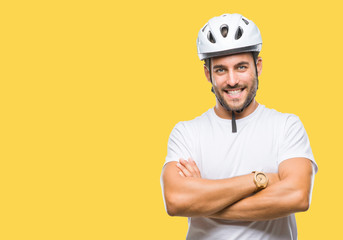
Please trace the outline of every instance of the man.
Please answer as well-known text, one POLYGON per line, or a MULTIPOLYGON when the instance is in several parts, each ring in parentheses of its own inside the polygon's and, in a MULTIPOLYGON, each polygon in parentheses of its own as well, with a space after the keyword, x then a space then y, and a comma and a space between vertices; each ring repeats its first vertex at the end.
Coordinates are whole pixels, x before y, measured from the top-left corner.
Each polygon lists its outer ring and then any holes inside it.
POLYGON ((238 14, 226 14, 211 19, 199 32, 197 43, 199 58, 205 61, 204 69, 206 77, 211 84, 216 97, 216 106, 191 121, 179 122, 173 129, 168 142, 168 151, 161 178, 162 189, 167 213, 172 216, 186 216, 189 220, 187 239, 197 240, 206 239, 261 239, 265 240, 298 239, 294 213, 307 210, 310 204, 313 181, 317 168, 305 129, 297 116, 278 112, 257 103, 255 97, 258 86, 258 78, 262 70, 262 58, 258 56, 262 43, 260 32, 253 22, 238 14))

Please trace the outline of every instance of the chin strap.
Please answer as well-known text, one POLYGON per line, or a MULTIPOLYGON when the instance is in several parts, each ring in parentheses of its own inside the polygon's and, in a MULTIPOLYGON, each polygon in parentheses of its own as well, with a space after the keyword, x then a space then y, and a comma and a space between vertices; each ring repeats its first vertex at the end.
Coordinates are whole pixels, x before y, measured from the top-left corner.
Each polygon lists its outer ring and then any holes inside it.
POLYGON ((232 133, 236 133, 237 132, 237 128, 236 123, 235 114, 233 110, 232 112, 232 133))

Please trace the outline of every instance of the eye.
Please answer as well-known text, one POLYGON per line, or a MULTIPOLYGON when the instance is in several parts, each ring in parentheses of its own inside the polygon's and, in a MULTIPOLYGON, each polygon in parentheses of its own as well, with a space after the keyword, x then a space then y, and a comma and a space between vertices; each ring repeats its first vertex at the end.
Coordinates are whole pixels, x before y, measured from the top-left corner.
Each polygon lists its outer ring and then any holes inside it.
POLYGON ((239 66, 238 65, 238 70, 246 70, 247 68, 247 66, 243 65, 239 66))
POLYGON ((225 70, 222 68, 217 68, 215 71, 215 73, 223 73, 225 70))

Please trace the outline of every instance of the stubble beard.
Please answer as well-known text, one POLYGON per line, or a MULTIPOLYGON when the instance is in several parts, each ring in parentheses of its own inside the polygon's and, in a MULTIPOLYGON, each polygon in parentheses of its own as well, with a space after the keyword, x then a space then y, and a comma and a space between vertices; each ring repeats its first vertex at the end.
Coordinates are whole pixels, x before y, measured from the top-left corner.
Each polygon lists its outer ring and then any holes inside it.
MULTIPOLYGON (((255 77, 253 86, 251 87, 245 100, 240 106, 229 106, 229 104, 225 101, 224 97, 219 91, 217 87, 213 86, 214 91, 215 95, 219 102, 226 110, 230 112, 233 111, 238 112, 242 112, 252 101, 255 98, 257 90, 257 81, 258 83, 257 77, 255 77)), ((234 89, 236 87, 235 85, 234 89)))

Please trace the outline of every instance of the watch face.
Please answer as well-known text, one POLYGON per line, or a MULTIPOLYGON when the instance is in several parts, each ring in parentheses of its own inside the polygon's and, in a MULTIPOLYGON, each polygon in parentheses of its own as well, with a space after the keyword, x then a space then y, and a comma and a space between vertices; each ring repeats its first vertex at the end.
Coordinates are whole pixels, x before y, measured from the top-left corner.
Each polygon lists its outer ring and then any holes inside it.
POLYGON ((265 175, 262 173, 258 173, 256 176, 256 178, 257 182, 261 184, 262 185, 267 183, 267 179, 265 175))

